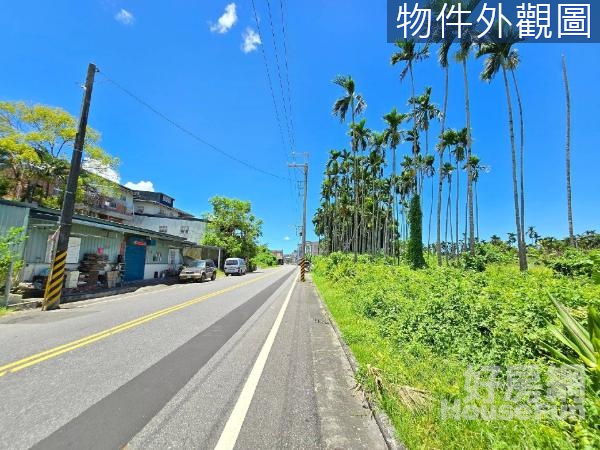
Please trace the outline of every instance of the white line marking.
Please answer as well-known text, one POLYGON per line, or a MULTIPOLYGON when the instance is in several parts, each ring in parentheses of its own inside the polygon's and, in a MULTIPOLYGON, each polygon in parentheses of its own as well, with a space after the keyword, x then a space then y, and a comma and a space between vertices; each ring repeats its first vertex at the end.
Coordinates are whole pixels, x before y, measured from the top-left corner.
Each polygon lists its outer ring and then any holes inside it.
POLYGON ((256 360, 248 378, 230 416, 216 445, 214 450, 231 450, 234 448, 242 426, 264 368, 282 321, 293 292, 296 282, 298 276, 293 278, 292 285, 264 344, 256 360))

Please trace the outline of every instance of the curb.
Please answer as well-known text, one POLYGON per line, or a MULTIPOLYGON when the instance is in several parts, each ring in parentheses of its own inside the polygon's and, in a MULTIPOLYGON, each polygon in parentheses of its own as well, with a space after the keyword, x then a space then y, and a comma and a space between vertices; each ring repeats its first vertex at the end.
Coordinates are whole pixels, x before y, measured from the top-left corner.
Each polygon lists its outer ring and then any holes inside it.
MULTIPOLYGON (((168 283, 156 283, 152 284, 127 286, 92 292, 67 295, 61 298, 61 305, 94 299, 101 298, 118 296, 137 292, 142 289, 149 288, 161 288, 156 290, 161 290, 179 284, 167 282, 168 283)), ((8 307, 11 308, 20 309, 16 307, 32 308, 41 306, 43 299, 44 298, 32 297, 25 301, 18 303, 9 304, 8 307)))
MULTIPOLYGON (((386 444, 388 450, 406 450, 406 447, 398 441, 395 435, 395 431, 387 414, 374 405, 365 395, 364 399, 368 406, 372 414, 386 444)), ((356 378, 358 371, 358 363, 351 351, 343 339, 340 331, 335 321, 316 286, 313 281, 310 273, 307 273, 307 279, 313 287, 319 301, 324 314, 327 318, 331 326, 335 333, 349 363, 355 377, 356 378)))

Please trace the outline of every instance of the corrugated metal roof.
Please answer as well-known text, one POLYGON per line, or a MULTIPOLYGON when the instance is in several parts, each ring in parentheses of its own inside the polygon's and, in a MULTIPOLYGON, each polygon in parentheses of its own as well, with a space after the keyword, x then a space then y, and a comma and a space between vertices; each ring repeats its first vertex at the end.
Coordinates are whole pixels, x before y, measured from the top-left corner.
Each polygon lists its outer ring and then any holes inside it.
MULTIPOLYGON (((169 241, 184 243, 191 245, 196 245, 198 244, 189 242, 184 238, 133 226, 127 225, 96 218, 78 215, 73 215, 73 223, 95 226, 98 228, 115 231, 124 232, 131 234, 138 234, 158 238, 169 241)), ((0 205, 12 206, 19 208, 29 208, 29 214, 31 218, 53 222, 58 222, 60 213, 59 210, 52 209, 24 203, 0 199, 0 205)))

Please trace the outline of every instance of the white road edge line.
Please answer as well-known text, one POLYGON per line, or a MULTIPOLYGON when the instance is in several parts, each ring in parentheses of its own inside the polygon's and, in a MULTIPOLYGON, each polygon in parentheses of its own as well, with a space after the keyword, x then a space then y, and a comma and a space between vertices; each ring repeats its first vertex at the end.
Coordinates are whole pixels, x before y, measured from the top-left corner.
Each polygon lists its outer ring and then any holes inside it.
POLYGON ((241 429, 263 371, 270 352, 273 345, 297 281, 298 275, 293 278, 292 285, 264 344, 257 358, 239 397, 226 424, 216 445, 214 450, 231 450, 234 448, 241 429))

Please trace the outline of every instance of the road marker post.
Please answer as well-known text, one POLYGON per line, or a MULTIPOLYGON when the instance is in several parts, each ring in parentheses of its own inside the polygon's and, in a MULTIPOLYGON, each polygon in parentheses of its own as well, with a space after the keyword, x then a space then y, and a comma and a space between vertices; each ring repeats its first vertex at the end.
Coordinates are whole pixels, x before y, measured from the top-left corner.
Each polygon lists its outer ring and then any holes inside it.
POLYGON ((300 264, 300 280, 301 282, 305 282, 305 274, 306 268, 305 270, 306 264, 306 259, 304 258, 302 258, 300 264))

